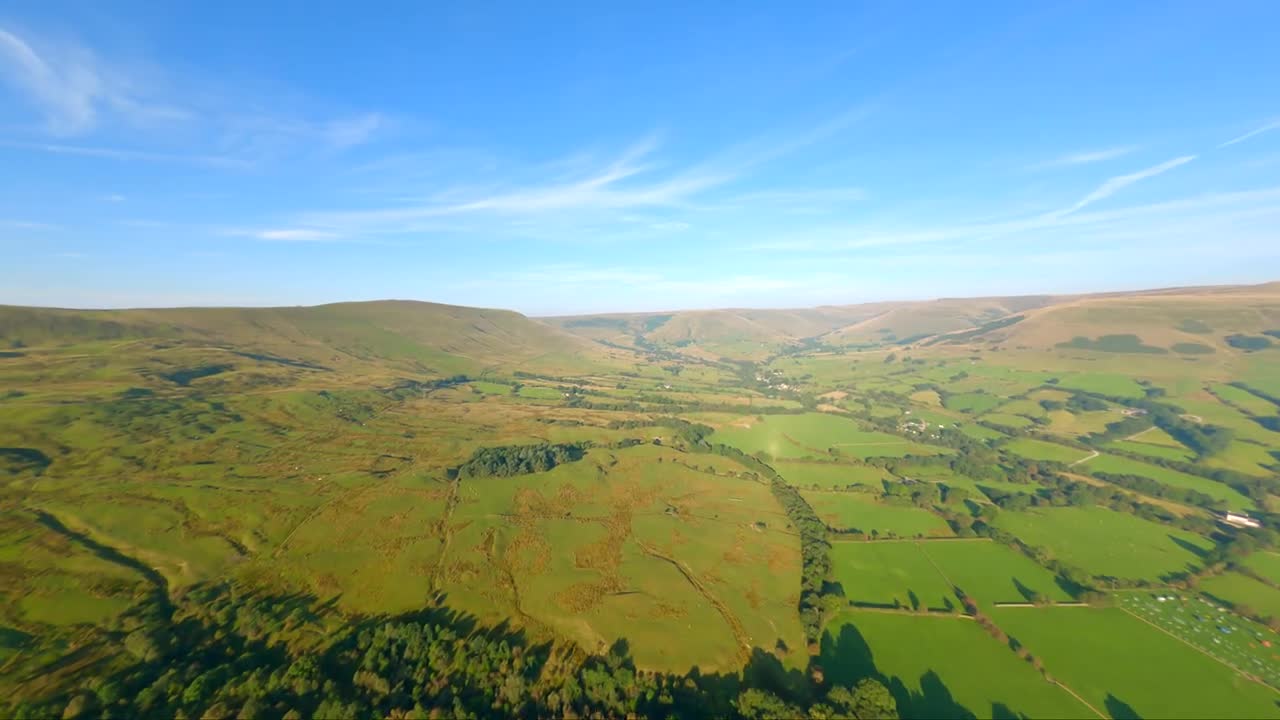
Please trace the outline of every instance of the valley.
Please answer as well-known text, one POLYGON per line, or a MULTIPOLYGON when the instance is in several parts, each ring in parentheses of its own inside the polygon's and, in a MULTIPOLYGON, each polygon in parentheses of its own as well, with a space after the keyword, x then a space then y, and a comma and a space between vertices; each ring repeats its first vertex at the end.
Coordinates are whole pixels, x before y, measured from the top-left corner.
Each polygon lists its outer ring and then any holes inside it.
POLYGON ((884 685, 902 717, 1280 717, 1280 576, 1274 571, 1280 521, 1280 283, 1090 295, 962 299, 785 310, 717 310, 536 319, 505 311, 394 301, 296 308, 85 311, 0 307, 0 594, 0 707, 35 716, 77 707, 232 718, 252 704, 266 718, 300 706, 316 717, 350 706, 375 715, 484 708, 499 714, 750 714, 751 703, 809 711, 868 678, 884 685), (522 685, 509 691, 447 663, 467 692, 426 694, 385 662, 422 631, 491 645, 522 685), (606 691, 586 680, 606 671, 631 679, 606 691), (1227 511, 1257 520, 1257 529, 1225 524, 1227 511))

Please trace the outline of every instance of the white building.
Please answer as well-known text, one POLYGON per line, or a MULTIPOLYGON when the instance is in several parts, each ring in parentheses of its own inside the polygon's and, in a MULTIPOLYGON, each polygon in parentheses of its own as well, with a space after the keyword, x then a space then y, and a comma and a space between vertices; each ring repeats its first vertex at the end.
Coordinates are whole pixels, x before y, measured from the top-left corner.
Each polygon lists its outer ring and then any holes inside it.
POLYGON ((1247 528, 1258 528, 1262 526, 1259 521, 1246 515, 1228 511, 1222 518, 1225 523, 1234 527, 1247 528))

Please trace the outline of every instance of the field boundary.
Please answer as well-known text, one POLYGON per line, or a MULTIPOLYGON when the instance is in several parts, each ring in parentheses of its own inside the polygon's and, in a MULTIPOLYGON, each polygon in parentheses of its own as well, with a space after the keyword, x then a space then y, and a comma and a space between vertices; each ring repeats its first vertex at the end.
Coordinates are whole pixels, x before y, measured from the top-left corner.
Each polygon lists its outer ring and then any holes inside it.
POLYGON ((1206 650, 1191 643, 1160 626, 1123 607, 1118 606, 1120 610, 1146 624, 1184 644, 1218 663, 1231 669, 1238 674, 1247 679, 1257 683, 1280 695, 1280 688, 1273 687, 1252 674, 1237 667, 1213 655, 1206 650))

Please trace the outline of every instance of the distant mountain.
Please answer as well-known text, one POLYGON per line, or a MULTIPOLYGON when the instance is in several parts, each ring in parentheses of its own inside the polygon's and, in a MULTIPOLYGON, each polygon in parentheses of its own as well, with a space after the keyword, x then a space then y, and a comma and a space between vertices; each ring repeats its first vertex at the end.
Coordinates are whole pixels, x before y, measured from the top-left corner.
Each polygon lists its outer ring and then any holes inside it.
POLYGON ((322 367, 377 364, 425 373, 446 374, 481 371, 486 368, 589 368, 594 363, 611 363, 610 350, 512 311, 472 308, 414 301, 375 301, 303 307, 257 308, 194 308, 111 310, 72 310, 0 306, 0 349, 94 343, 123 350, 183 346, 233 350, 242 357, 261 356, 322 367))
POLYGON ((1194 343, 1230 349, 1227 335, 1261 333, 1280 327, 1276 312, 1280 299, 1280 282, 1262 285, 1177 288, 1083 295, 952 298, 924 301, 875 303, 802 309, 732 309, 553 317, 542 320, 574 334, 606 344, 660 350, 713 359, 759 359, 801 345, 855 348, 972 343, 1006 343, 1044 349, 1063 343, 1081 342, 1108 335, 1134 334, 1167 345, 1194 343))

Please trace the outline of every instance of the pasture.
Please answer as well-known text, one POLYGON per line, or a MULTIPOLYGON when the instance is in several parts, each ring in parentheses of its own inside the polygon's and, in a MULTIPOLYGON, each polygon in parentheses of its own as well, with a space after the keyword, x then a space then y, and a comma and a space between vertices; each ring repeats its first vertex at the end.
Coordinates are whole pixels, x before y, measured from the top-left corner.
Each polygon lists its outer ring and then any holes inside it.
POLYGON ((983 392, 971 392, 967 393, 960 393, 947 396, 943 404, 947 409, 972 414, 982 414, 1000 405, 1004 400, 1000 397, 983 392))
POLYGON ((1229 509, 1241 510, 1253 507, 1251 500, 1227 485, 1202 477, 1119 456, 1104 453, 1075 466, 1074 470, 1095 473, 1105 473, 1121 475, 1134 475, 1148 478, 1169 486, 1187 489, 1202 493, 1212 498, 1224 501, 1229 509))
POLYGON ((1002 544, 988 541, 959 541, 920 544, 921 549, 933 562, 950 582, 968 596, 985 605, 1001 602, 1029 602, 1036 595, 1055 601, 1070 601, 1071 597, 1057 582, 1054 574, 1019 552, 1002 544))
POLYGON ((1259 551, 1248 555, 1243 561, 1244 565, 1257 574, 1273 583, 1280 584, 1280 552, 1259 551))
POLYGON ((1198 589, 1210 596, 1231 605, 1239 612, 1246 614, 1256 613, 1264 617, 1280 617, 1280 590, 1241 573, 1226 572, 1221 574, 1205 578, 1197 585, 1198 589))
POLYGON ((750 454, 763 451, 775 458, 821 457, 827 455, 831 448, 838 447, 844 452, 856 447, 894 450, 898 446, 907 446, 907 441, 900 437, 863 429, 853 420, 825 413, 809 413, 797 415, 744 416, 739 422, 722 427, 712 436, 712 440, 730 445, 750 454))
POLYGON ((996 525, 1031 545, 1044 548, 1055 557, 1097 576, 1155 580, 1164 574, 1196 568, 1200 555, 1214 545, 1206 538, 1101 507, 1049 507, 1020 512, 1001 512, 996 519, 996 525))
POLYGON ((1043 662, 1047 671, 1087 700, 1092 705, 1115 717, 1205 718, 1259 718, 1280 716, 1274 691, 1242 677, 1237 672, 1118 608, 997 608, 991 615, 997 624, 1043 662))
POLYGON ((844 463, 779 461, 773 464, 774 469, 790 484, 807 488, 817 486, 822 489, 841 488, 851 485, 863 485, 879 492, 882 487, 882 481, 891 477, 883 468, 866 465, 857 465, 844 463))
POLYGON ((960 604, 951 587, 921 550, 918 543, 906 541, 837 541, 832 544, 831 557, 833 577, 851 603, 922 610, 926 609, 945 610, 959 608, 960 604))
POLYGON ((721 426, 710 439, 714 442, 721 442, 751 454, 765 451, 771 458, 786 459, 820 458, 829 456, 833 450, 844 456, 859 458, 878 457, 899 457, 909 454, 943 454, 951 451, 910 441, 898 436, 864 429, 851 419, 825 413, 808 413, 797 415, 744 416, 739 421, 721 426))
POLYGON ((1115 594, 1119 607, 1175 636, 1222 663, 1280 690, 1280 648, 1276 647, 1280 634, 1229 612, 1210 598, 1167 592, 1147 592, 1136 591, 1115 594))
POLYGON ((875 674, 885 677, 903 718, 971 718, 975 717, 1094 718, 1094 713, 1061 688, 1046 681, 1041 674, 970 620, 950 617, 879 613, 852 609, 839 614, 827 624, 820 646, 819 662, 828 681, 849 682, 860 675, 875 674))
POLYGON ((857 492, 821 491, 802 490, 801 494, 823 521, 832 528, 866 535, 907 537, 924 536, 949 537, 953 534, 946 522, 940 517, 927 510, 909 505, 892 504, 878 499, 873 495, 857 492))
POLYGON ((1073 389, 1113 397, 1136 398, 1144 397, 1145 393, 1144 388, 1136 382, 1132 375, 1115 373, 1090 372, 1092 373, 1077 373, 1063 374, 1057 386, 1067 389, 1073 389))
POLYGON ((1031 460, 1046 461, 1068 464, 1087 457, 1090 452, 1046 441, 1029 438, 1017 438, 1001 446, 1002 449, 1017 455, 1031 460))

